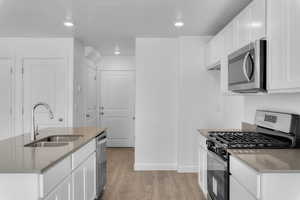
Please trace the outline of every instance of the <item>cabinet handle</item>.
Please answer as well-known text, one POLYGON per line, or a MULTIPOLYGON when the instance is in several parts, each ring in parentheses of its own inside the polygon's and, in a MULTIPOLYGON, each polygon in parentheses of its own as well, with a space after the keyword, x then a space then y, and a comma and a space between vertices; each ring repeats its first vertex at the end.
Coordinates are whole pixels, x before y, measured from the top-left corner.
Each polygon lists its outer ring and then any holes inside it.
POLYGON ((100 112, 100 115, 104 115, 104 112, 100 112))

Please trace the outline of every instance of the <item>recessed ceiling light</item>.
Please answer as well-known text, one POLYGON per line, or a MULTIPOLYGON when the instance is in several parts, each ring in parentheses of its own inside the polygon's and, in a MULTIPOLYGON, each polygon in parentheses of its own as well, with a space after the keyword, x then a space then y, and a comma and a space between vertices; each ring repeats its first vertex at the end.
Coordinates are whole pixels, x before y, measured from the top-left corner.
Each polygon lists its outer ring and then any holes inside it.
POLYGON ((119 46, 116 46, 115 49, 114 54, 116 55, 120 55, 121 54, 119 46))
POLYGON ((68 20, 64 22, 64 26, 69 27, 73 27, 74 25, 74 23, 70 20, 68 20))
POLYGON ((180 20, 179 20, 175 22, 174 21, 174 26, 178 28, 180 28, 184 26, 184 22, 180 20))

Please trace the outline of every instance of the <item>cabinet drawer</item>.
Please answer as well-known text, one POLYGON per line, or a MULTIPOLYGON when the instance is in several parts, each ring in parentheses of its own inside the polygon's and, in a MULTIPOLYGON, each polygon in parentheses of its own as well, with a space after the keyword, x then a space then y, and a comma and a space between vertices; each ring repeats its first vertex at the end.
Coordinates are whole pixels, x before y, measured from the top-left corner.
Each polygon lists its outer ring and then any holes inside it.
POLYGON ((234 179, 236 178, 231 177, 230 180, 230 200, 256 200, 256 198, 252 195, 242 186, 234 179))
POLYGON ((44 197, 49 193, 59 184, 68 176, 71 174, 71 156, 68 157, 56 164, 41 175, 40 174, 41 186, 41 192, 40 196, 43 198, 44 197))
POLYGON ((94 152, 96 151, 96 140, 94 139, 88 143, 84 146, 72 154, 72 170, 76 168, 87 158, 94 152))
POLYGON ((231 156, 230 159, 230 173, 232 174, 231 179, 232 177, 235 179, 245 188, 257 198, 261 197, 260 196, 260 175, 253 169, 252 169, 242 162, 236 158, 231 156))

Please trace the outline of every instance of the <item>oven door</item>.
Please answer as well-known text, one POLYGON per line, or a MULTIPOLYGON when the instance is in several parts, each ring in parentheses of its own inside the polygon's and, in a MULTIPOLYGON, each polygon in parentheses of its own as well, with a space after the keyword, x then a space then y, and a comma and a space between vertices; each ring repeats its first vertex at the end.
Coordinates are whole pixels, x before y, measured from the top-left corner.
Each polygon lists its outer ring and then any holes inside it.
POLYGON ((211 200, 229 200, 229 161, 222 158, 213 152, 208 150, 207 161, 207 183, 208 195, 211 200))
POLYGON ((266 69, 264 58, 265 60, 265 41, 260 40, 246 46, 235 52, 228 57, 228 86, 231 91, 240 92, 252 92, 250 91, 256 92, 265 89, 265 67, 266 69))

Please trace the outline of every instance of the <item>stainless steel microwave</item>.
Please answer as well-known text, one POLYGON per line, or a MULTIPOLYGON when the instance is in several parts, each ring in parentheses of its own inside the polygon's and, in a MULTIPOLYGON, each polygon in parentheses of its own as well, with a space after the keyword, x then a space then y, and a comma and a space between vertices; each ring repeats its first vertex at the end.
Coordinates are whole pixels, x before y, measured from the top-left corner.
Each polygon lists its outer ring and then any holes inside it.
POLYGON ((266 58, 267 54, 267 47, 266 40, 258 40, 246 46, 233 53, 228 56, 228 84, 229 90, 234 92, 241 93, 247 93, 266 92, 266 66, 267 62, 266 58))

